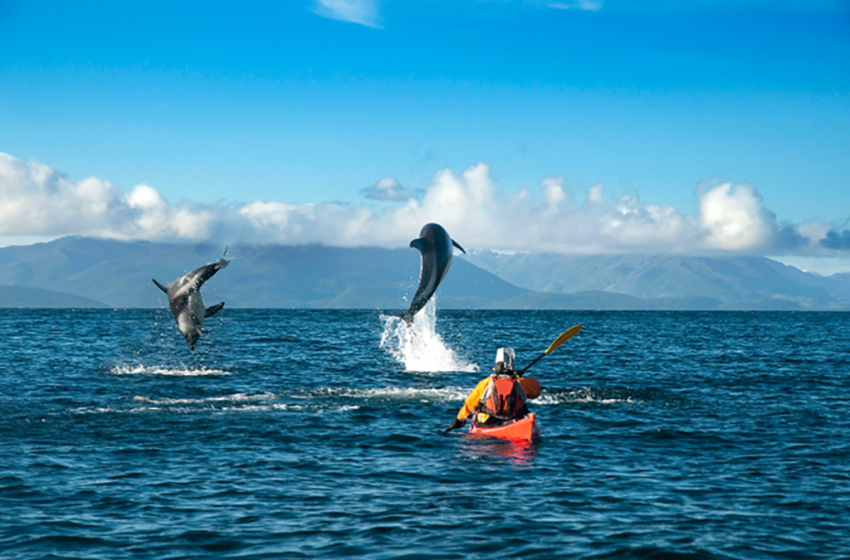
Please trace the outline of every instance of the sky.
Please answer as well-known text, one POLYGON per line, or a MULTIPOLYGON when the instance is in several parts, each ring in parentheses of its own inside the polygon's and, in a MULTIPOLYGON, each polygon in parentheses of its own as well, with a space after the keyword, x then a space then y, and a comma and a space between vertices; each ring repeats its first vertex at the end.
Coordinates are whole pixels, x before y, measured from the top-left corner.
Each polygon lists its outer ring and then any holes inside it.
POLYGON ((440 222, 464 248, 593 254, 624 252, 767 256, 823 274, 850 270, 850 3, 845 0, 559 0, 286 0, 255 2, 56 2, 0 0, 0 245, 25 244, 70 235, 186 242, 201 241, 405 247, 426 222, 440 222))

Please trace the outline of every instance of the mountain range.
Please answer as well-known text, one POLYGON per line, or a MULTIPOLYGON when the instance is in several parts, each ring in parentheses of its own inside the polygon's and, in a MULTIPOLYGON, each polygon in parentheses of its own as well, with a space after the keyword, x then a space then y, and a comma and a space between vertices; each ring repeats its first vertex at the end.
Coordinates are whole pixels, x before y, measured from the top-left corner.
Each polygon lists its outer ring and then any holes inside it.
MULTIPOLYGON (((505 255, 486 251, 472 251, 467 255, 458 254, 437 293, 439 308, 565 309, 805 309, 850 310, 850 273, 823 277, 761 257, 700 257, 625 255, 574 256, 542 253, 505 255)), ((385 310, 406 310, 418 282, 420 257, 416 249, 346 248, 319 246, 242 245, 229 248, 232 263, 209 281, 202 290, 208 306, 222 300, 231 308, 373 308, 385 310)), ((121 241, 68 237, 47 243, 0 248, 0 307, 166 307, 165 295, 151 283, 153 278, 166 285, 190 270, 219 259, 225 247, 203 243, 195 245, 121 241)))
MULTIPOLYGON (((343 248, 320 246, 245 245, 231 247, 227 254, 234 260, 204 285, 202 292, 208 305, 223 300, 230 307, 255 308, 357 308, 406 309, 418 283, 420 255, 415 249, 343 248)), ((132 308, 159 307, 167 304, 165 296, 152 282, 153 278, 166 285, 192 269, 217 260, 225 248, 208 244, 191 245, 117 241, 67 237, 49 243, 0 248, 0 295, 11 286, 45 289, 91 299, 111 307, 132 308)), ((489 307, 493 303, 527 292, 459 258, 437 292, 441 306, 459 308, 489 307)))
POLYGON ((768 258, 736 256, 714 257, 695 257, 660 255, 568 255, 545 253, 500 254, 489 251, 476 251, 465 257, 471 262, 508 282, 531 291, 552 294, 572 294, 599 291, 612 294, 621 294, 658 303, 666 301, 676 306, 683 304, 697 307, 712 306, 728 309, 850 309, 850 272, 826 277, 803 271, 768 258))

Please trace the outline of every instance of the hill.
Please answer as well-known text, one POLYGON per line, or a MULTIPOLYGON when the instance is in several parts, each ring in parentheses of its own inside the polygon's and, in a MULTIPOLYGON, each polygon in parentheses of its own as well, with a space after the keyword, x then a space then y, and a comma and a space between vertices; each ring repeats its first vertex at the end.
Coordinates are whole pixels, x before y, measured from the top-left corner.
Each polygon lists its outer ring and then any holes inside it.
POLYGON ((0 308, 102 308, 107 307, 104 303, 87 298, 49 290, 17 286, 6 286, 0 285, 0 308))
MULTIPOLYGON (((450 272, 438 290, 439 308, 562 309, 663 309, 712 310, 717 309, 850 310, 850 273, 822 278, 762 257, 696 257, 625 255, 572 256, 552 254, 525 254, 505 255, 484 251, 472 252, 468 255, 456 255, 450 272)), ((232 247, 227 254, 235 260, 202 288, 208 306, 222 300, 231 308, 345 308, 406 309, 418 283, 420 256, 415 249, 345 248, 318 246, 245 245, 232 247)), ((154 278, 166 285, 187 271, 217 260, 224 247, 207 244, 175 244, 117 241, 70 237, 43 244, 0 248, 0 286, 6 285, 6 304, 15 307, 163 307, 167 305, 165 295, 150 282, 154 278)))
MULTIPOLYGON (((204 286, 203 295, 208 304, 224 300, 229 307, 256 308, 359 308, 406 309, 418 283, 420 256, 416 249, 342 248, 318 246, 267 246, 247 245, 231 247, 227 254, 235 259, 204 286)), ((224 248, 208 244, 191 245, 117 241, 70 237, 43 244, 0 248, 0 283, 59 291, 101 301, 112 307, 161 307, 166 305, 165 295, 151 283, 152 277, 166 285, 187 271, 219 259, 224 248)), ((462 259, 454 259, 450 272, 438 290, 439 303, 442 308, 470 308, 483 307, 522 294, 525 290, 512 285, 462 259)))
MULTIPOLYGON (((811 274, 764 257, 693 257, 654 255, 566 255, 542 253, 504 255, 488 251, 478 251, 462 257, 515 285, 533 292, 568 294, 601 292, 629 296, 662 305, 663 300, 676 305, 697 302, 698 306, 710 305, 713 300, 717 302, 716 308, 743 309, 850 309, 850 274, 827 277, 811 274)), ((518 298, 528 300, 533 296, 526 295, 518 298)))

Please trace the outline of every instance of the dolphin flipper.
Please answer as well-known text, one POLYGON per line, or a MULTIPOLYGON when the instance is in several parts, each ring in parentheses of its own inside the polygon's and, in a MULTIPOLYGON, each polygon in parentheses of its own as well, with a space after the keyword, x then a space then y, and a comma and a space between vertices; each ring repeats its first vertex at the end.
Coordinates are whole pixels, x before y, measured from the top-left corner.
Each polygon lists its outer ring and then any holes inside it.
POLYGON ((452 240, 452 245, 460 250, 465 254, 466 254, 466 252, 456 241, 452 240))
POLYGON ((206 309, 200 291, 201 286, 219 270, 226 267, 231 259, 226 258, 227 248, 224 253, 217 262, 206 265, 193 270, 181 276, 168 286, 164 286, 154 279, 153 283, 168 295, 169 306, 179 329, 190 349, 194 349, 197 341, 203 334, 202 330, 204 319, 217 313, 225 306, 223 302, 206 309))
POLYGON ((435 246, 433 242, 425 238, 418 238, 410 241, 409 247, 415 248, 421 252, 419 253, 427 253, 434 250, 435 246))
POLYGON ((152 279, 153 283, 163 291, 163 292, 168 293, 168 288, 165 286, 164 286, 154 279, 152 279))
POLYGON ((206 309, 205 314, 205 318, 207 318, 216 314, 217 313, 224 307, 225 303, 221 302, 222 303, 217 304, 206 309))

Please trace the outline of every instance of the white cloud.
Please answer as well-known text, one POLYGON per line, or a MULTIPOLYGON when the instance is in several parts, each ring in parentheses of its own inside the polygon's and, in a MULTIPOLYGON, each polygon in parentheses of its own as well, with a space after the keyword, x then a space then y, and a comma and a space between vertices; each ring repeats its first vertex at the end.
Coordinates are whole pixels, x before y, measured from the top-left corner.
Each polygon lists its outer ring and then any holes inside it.
POLYGON ((588 189, 587 202, 593 204, 601 203, 604 202, 603 188, 603 184, 597 184, 592 186, 588 189))
POLYGON ((371 27, 379 27, 379 23, 378 4, 380 0, 314 0, 314 12, 323 17, 364 25, 371 27))
POLYGON ((740 185, 733 187, 729 182, 718 186, 705 193, 700 200, 700 222, 708 234, 706 241, 707 245, 714 248, 729 250, 745 250, 752 247, 764 247, 769 243, 776 228, 774 216, 762 207, 762 198, 750 185, 740 185))
POLYGON ((136 187, 128 195, 107 181, 94 177, 87 178, 75 183, 53 168, 37 162, 26 163, 7 154, 0 153, 0 236, 46 236, 79 235, 121 239, 153 239, 172 238, 199 240, 209 237, 216 222, 215 214, 204 209, 195 210, 185 206, 177 207, 169 205, 154 188, 143 184, 136 187))
POLYGON ((842 252, 850 235, 826 224, 808 223, 796 226, 778 223, 773 213, 764 208, 761 196, 749 185, 722 184, 699 193, 699 215, 684 215, 671 205, 644 205, 636 194, 607 199, 600 184, 590 187, 584 200, 574 201, 563 177, 545 178, 536 190, 524 188, 515 193, 507 193, 494 182, 489 166, 480 162, 457 174, 449 170, 438 171, 421 197, 414 197, 392 178, 381 179, 366 194, 383 193, 399 203, 379 210, 369 205, 346 205, 322 202, 295 205, 282 201, 255 201, 237 205, 172 205, 152 185, 139 184, 126 193, 103 179, 92 177, 75 182, 55 169, 35 161, 28 163, 0 152, 0 246, 4 240, 75 235, 121 239, 168 240, 298 244, 321 243, 326 245, 404 247, 426 222, 440 222, 463 247, 509 251, 599 252, 730 253, 820 256, 842 252))
POLYGON ((565 181, 562 177, 555 178, 545 178, 541 183, 541 188, 543 196, 544 202, 547 207, 548 212, 553 213, 558 212, 559 206, 567 201, 567 195, 564 189, 565 181))
POLYGON ((411 192, 403 188, 395 178, 387 177, 378 181, 376 184, 369 188, 361 190, 365 197, 370 199, 384 201, 404 201, 408 200, 414 196, 411 192))
POLYGON ((546 5, 551 8, 567 10, 592 11, 598 11, 602 8, 603 0, 570 0, 572 1, 550 2, 546 5))

